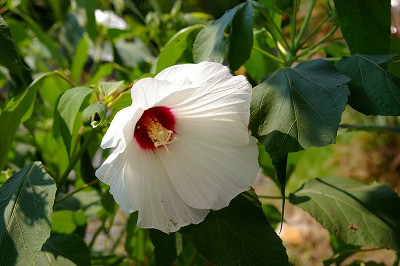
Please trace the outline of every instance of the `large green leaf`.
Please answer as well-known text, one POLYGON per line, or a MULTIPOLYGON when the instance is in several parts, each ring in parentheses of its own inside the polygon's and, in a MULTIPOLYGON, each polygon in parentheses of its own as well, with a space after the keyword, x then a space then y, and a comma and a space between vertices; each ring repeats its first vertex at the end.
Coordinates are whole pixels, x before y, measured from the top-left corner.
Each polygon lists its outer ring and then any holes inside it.
POLYGON ((314 218, 333 234, 337 236, 347 243, 354 245, 371 245, 383 248, 393 249, 399 251, 400 249, 400 199, 394 191, 387 185, 378 185, 368 186, 356 181, 340 177, 327 177, 313 179, 307 182, 296 192, 290 195, 290 202, 300 207, 311 214, 314 218))
POLYGON ((52 235, 44 244, 41 251, 37 257, 34 265, 39 265, 37 266, 45 265, 62 266, 77 265, 81 266, 90 265, 90 252, 82 238, 75 234, 68 235, 52 235))
POLYGON ((29 87, 23 92, 19 95, 8 102, 5 108, 2 112, 0 116, 0 170, 3 169, 8 153, 10 149, 15 136, 16 131, 21 123, 29 119, 32 113, 37 93, 40 83, 43 79, 47 77, 55 74, 55 72, 50 72, 45 74, 44 74, 31 83, 29 87))
POLYGON ((29 68, 20 57, 15 46, 12 35, 10 29, 8 25, 2 17, 0 15, 0 53, 1 57, 6 58, 8 59, 10 63, 14 64, 23 69, 28 70, 29 70, 29 68))
POLYGON ((391 4, 389 0, 355 0, 351 1, 345 0, 334 0, 340 27, 344 37, 348 44, 352 54, 358 53, 373 54, 389 54, 390 44, 391 8, 391 4))
POLYGON ((198 31, 205 26, 202 25, 194 25, 185 28, 176 33, 161 50, 157 60, 155 73, 159 72, 165 68, 174 65, 179 60, 187 48, 188 46, 188 37, 193 33, 198 31))
POLYGON ((241 194, 231 201, 228 207, 217 211, 211 211, 204 221, 197 225, 192 225, 182 228, 180 231, 185 238, 209 261, 218 265, 289 265, 285 249, 280 239, 270 225, 262 210, 260 202, 251 194, 247 192, 241 194))
POLYGON ((338 127, 349 93, 348 87, 344 84, 348 82, 349 78, 337 71, 331 63, 323 60, 315 60, 299 64, 293 68, 286 68, 280 69, 272 74, 262 83, 254 88, 252 97, 250 125, 252 132, 265 147, 272 159, 281 158, 290 152, 295 152, 307 148, 325 146, 335 142, 338 127))
POLYGON ((50 216, 55 198, 56 186, 54 181, 44 170, 40 162, 35 162, 26 166, 10 178, 1 186, 0 191, 1 198, 0 203, 0 265, 32 265, 36 257, 46 240, 50 235, 50 216))
POLYGON ((93 90, 89 88, 83 87, 75 87, 63 93, 60 98, 57 105, 57 109, 54 116, 54 126, 53 124, 55 138, 56 138, 60 146, 65 146, 67 153, 71 156, 75 142, 75 137, 78 131, 81 120, 81 114, 85 99, 91 94, 93 90))
POLYGON ((245 2, 229 10, 220 18, 206 25, 197 36, 193 48, 193 56, 195 62, 210 61, 222 63, 224 59, 228 59, 231 69, 235 70, 239 68, 250 56, 253 43, 253 33, 252 24, 253 8, 251 2, 245 2), (229 37, 224 36, 227 29, 229 29, 229 37))
POLYGON ((349 85, 351 94, 350 94, 348 103, 354 109, 367 115, 375 115, 396 116, 400 115, 400 79, 388 72, 379 65, 389 62, 395 55, 374 56, 357 54, 357 55, 342 58, 336 65, 339 70, 351 78, 349 85))

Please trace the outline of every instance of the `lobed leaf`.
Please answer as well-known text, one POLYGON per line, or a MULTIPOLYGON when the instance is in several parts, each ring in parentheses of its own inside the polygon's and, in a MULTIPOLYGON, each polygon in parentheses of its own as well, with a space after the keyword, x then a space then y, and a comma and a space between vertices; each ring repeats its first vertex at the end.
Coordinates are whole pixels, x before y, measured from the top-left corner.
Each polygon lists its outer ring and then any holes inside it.
POLYGON ((331 63, 323 60, 314 60, 304 63, 300 63, 296 67, 280 69, 267 77, 265 81, 253 89, 251 107, 250 128, 252 132, 265 147, 272 159, 283 158, 290 152, 294 152, 308 148, 324 146, 334 143, 341 118, 349 93, 348 87, 345 85, 350 79, 336 70, 331 63))
POLYGON ((351 78, 349 83, 350 93, 348 104, 354 109, 367 115, 373 115, 396 116, 400 115, 400 79, 387 71, 379 65, 389 62, 396 55, 389 55, 377 56, 356 54, 352 56, 343 58, 335 65, 339 70, 351 78))
POLYGON ((50 235, 50 216, 54 202, 56 189, 56 183, 44 170, 40 162, 35 162, 26 166, 6 181, 0 188, 0 193, 1 197, 0 202, 0 265, 32 265, 36 257, 46 240, 50 235))
POLYGON ((318 178, 308 181, 296 192, 290 195, 289 199, 291 203, 300 207, 311 214, 318 222, 332 233, 337 236, 345 242, 354 245, 370 245, 400 251, 400 199, 396 193, 388 186, 384 185, 379 185, 369 186, 350 179, 339 177, 326 177, 324 178, 318 178))
POLYGON ((283 245, 280 239, 270 225, 262 210, 260 202, 252 195, 247 192, 241 194, 231 201, 228 207, 217 211, 211 211, 204 221, 197 225, 192 225, 182 228, 180 232, 207 260, 218 265, 289 265, 288 258, 283 245))

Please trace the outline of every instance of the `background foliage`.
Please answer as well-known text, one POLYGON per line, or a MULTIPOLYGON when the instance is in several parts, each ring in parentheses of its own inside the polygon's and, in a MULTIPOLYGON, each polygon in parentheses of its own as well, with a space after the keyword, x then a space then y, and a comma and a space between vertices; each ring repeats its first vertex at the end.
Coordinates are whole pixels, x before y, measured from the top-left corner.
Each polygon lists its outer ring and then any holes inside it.
POLYGON ((362 264, 354 255, 383 249, 393 250, 390 263, 398 265, 400 250, 400 201, 399 196, 400 152, 399 122, 400 108, 400 86, 398 57, 400 43, 391 32, 391 12, 394 25, 400 14, 389 0, 304 0, 214 1, 58 0, 0 0, 0 192, 0 265, 170 265, 174 263, 178 265, 285 265, 301 263, 289 246, 284 246, 279 233, 285 202, 291 202, 290 209, 300 208, 308 213, 330 233, 331 257, 324 257, 324 264, 362 264), (168 235, 156 230, 144 230, 136 227, 137 213, 128 215, 121 212, 105 185, 98 182, 93 172, 109 153, 98 149, 101 139, 116 112, 131 104, 129 89, 135 81, 143 77, 152 76, 173 64, 199 62, 204 60, 224 63, 236 74, 245 75, 254 87, 249 128, 259 142, 259 162, 264 176, 260 178, 281 195, 266 195, 260 186, 235 198, 227 208, 211 212, 204 222, 182 228, 179 232, 168 235), (101 20, 101 9, 110 13, 103 13, 109 19, 101 20), (275 203, 282 197, 282 208, 275 203))

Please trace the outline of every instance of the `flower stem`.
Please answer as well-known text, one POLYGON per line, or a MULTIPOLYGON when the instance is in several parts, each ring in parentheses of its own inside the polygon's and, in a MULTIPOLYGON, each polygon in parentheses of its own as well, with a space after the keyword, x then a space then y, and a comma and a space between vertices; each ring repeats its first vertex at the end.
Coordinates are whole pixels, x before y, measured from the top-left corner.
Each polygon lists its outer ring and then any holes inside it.
POLYGON ((293 52, 294 55, 296 51, 295 48, 296 30, 296 25, 297 7, 297 0, 294 0, 293 3, 293 12, 291 17, 290 15, 290 26, 291 24, 290 37, 291 47, 290 51, 293 52))
POLYGON ((54 74, 58 76, 71 85, 71 86, 76 87, 76 84, 71 80, 70 79, 59 72, 58 71, 54 71, 54 74))
POLYGON ((306 49, 300 54, 296 56, 297 59, 302 57, 303 56, 307 55, 307 54, 318 46, 322 43, 326 41, 328 39, 335 33, 338 28, 338 26, 334 26, 334 28, 332 28, 330 32, 317 42, 312 45, 306 49))
POLYGON ((94 185, 95 183, 96 185, 99 181, 100 180, 97 179, 93 180, 79 188, 75 190, 68 194, 67 194, 60 198, 55 201, 55 204, 57 204, 65 200, 73 195, 78 192, 94 185))
POLYGON ((269 15, 268 10, 261 4, 255 1, 252 1, 253 6, 258 10, 259 10, 262 15, 266 18, 268 23, 266 26, 272 25, 273 29, 269 29, 269 31, 273 38, 274 38, 275 42, 278 42, 287 50, 291 49, 284 35, 281 30, 275 23, 269 15))
POLYGON ((301 39, 302 38, 309 23, 311 17, 312 11, 313 10, 316 3, 316 0, 312 0, 307 11, 307 13, 304 19, 301 27, 297 36, 295 40, 294 47, 292 47, 296 50, 300 49, 302 47, 300 46, 299 46, 301 39))
POLYGON ((302 41, 298 40, 300 41, 298 47, 301 47, 317 33, 329 18, 330 17, 326 16, 325 17, 315 29, 303 40, 302 41))
POLYGON ((259 52, 265 56, 281 64, 284 64, 284 62, 280 59, 277 57, 275 57, 275 56, 260 48, 255 46, 254 46, 251 48, 259 52))

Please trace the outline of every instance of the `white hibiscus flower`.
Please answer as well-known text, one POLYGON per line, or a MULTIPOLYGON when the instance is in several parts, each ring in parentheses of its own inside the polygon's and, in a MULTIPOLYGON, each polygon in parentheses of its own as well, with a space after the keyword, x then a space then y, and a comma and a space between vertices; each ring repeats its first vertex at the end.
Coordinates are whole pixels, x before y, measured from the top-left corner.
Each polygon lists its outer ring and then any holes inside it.
POLYGON ((217 63, 203 62, 199 64, 179 65, 167 68, 153 78, 144 78, 135 83, 131 91, 132 105, 117 113, 102 141, 101 148, 116 148, 96 172, 96 176, 103 182, 110 185, 110 191, 117 202, 125 212, 138 211, 138 226, 144 228, 157 228, 167 233, 176 231, 189 224, 197 224, 204 220, 210 209, 217 210, 227 206, 231 200, 241 192, 248 190, 259 169, 257 158, 258 154, 255 139, 249 135, 248 127, 251 86, 243 76, 232 76, 227 67, 217 63))

